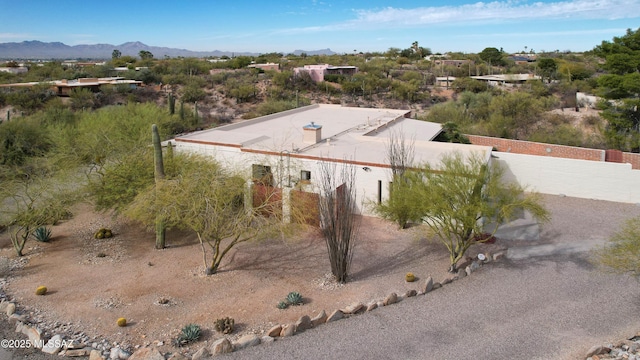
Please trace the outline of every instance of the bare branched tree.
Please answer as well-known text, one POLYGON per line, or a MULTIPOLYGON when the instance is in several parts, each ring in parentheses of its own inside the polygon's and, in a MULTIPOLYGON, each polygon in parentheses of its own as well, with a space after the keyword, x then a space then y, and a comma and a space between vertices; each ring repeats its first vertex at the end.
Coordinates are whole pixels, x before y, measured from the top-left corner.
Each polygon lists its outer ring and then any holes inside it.
POLYGON ((353 249, 356 242, 359 228, 359 221, 356 213, 357 211, 355 192, 355 168, 344 162, 339 170, 337 163, 322 161, 320 165, 320 195, 319 204, 320 228, 325 239, 329 256, 332 272, 338 282, 342 283, 346 282, 353 253, 353 249))
POLYGON ((404 133, 400 131, 393 131, 392 129, 386 149, 386 158, 392 169, 393 181, 397 177, 402 177, 407 168, 409 168, 413 165, 415 144, 414 139, 408 140, 405 137, 404 133))

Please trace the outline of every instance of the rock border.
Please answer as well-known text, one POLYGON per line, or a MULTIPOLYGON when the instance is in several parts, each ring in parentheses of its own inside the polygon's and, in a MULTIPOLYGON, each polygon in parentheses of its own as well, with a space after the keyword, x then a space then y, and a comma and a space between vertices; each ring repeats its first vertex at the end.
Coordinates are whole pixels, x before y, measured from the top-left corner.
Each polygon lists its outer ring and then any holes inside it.
MULTIPOLYGON (((75 333, 71 336, 56 333, 48 338, 38 326, 37 320, 30 322, 27 314, 18 311, 16 303, 9 300, 1 293, 0 313, 6 313, 8 323, 16 326, 16 332, 25 335, 33 346, 47 354, 71 357, 89 356, 89 360, 166 360, 202 360, 221 354, 228 353, 290 337, 321 325, 358 315, 400 302, 412 297, 424 296, 444 286, 468 276, 481 269, 483 265, 500 260, 506 256, 506 249, 492 254, 488 252, 484 253, 484 260, 466 258, 458 263, 459 271, 446 277, 439 282, 434 281, 432 276, 428 276, 419 290, 408 290, 399 295, 395 292, 391 292, 383 299, 375 299, 365 303, 355 302, 340 309, 336 309, 329 314, 322 310, 314 317, 303 315, 294 323, 281 324, 273 326, 261 337, 255 334, 243 335, 233 342, 226 337, 218 339, 209 345, 202 346, 189 357, 178 353, 170 353, 163 354, 154 346, 136 347, 135 351, 131 352, 117 344, 110 346, 108 341, 89 343, 91 339, 83 333, 75 333)), ((614 344, 596 345, 587 352, 585 359, 589 360, 640 357, 640 333, 614 344)))

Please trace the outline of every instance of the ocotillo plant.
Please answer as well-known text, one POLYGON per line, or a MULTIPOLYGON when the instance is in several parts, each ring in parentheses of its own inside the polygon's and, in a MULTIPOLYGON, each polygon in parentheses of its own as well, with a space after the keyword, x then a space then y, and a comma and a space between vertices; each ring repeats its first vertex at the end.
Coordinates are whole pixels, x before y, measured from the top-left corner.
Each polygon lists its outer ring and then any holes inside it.
MULTIPOLYGON (((154 175, 156 184, 165 178, 164 166, 162 154, 162 149, 158 129, 155 123, 152 126, 152 138, 154 150, 154 175)), ((165 230, 164 223, 160 217, 156 217, 156 222, 155 226, 156 230, 156 249, 163 249, 165 246, 165 230)))

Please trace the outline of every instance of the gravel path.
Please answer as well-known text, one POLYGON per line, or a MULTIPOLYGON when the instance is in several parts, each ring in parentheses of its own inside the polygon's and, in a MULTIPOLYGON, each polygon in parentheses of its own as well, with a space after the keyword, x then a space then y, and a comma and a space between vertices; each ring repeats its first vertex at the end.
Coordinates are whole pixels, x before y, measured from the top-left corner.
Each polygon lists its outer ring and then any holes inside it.
POLYGON ((474 274, 427 295, 405 300, 398 304, 308 331, 291 338, 229 354, 230 359, 324 359, 328 358, 363 359, 583 359, 592 346, 616 341, 635 334, 640 328, 640 289, 637 280, 629 277, 601 273, 588 262, 589 248, 606 240, 626 218, 640 215, 640 206, 546 195, 545 201, 553 216, 551 223, 544 226, 539 241, 514 243, 512 248, 521 254, 540 246, 551 246, 559 251, 531 251, 525 255, 495 263, 474 274))

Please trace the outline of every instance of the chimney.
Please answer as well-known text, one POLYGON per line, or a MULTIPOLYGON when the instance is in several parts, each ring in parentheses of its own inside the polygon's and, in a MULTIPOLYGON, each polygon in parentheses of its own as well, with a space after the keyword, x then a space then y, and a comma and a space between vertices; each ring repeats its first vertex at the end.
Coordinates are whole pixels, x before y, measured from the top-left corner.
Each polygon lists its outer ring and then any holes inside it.
POLYGON ((314 122, 309 123, 311 124, 303 126, 303 142, 306 144, 315 144, 321 141, 322 137, 321 136, 321 132, 322 126, 320 125, 314 124, 314 122))

